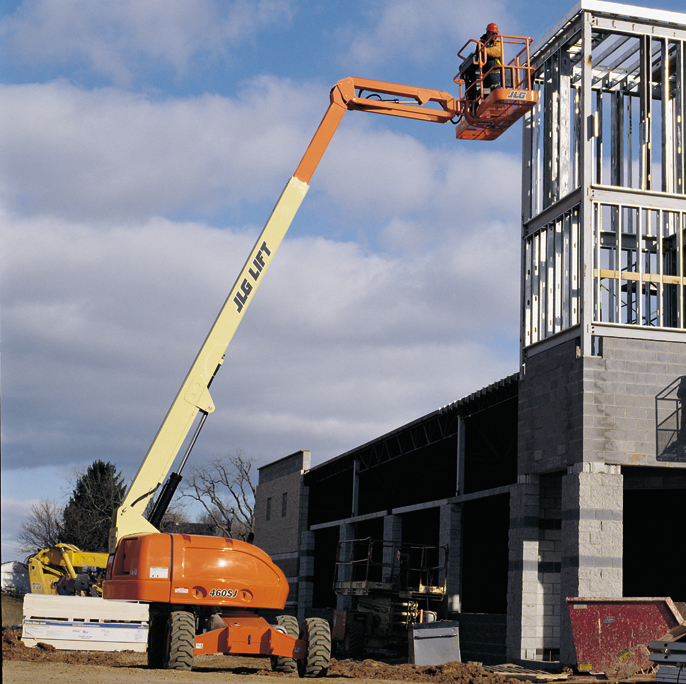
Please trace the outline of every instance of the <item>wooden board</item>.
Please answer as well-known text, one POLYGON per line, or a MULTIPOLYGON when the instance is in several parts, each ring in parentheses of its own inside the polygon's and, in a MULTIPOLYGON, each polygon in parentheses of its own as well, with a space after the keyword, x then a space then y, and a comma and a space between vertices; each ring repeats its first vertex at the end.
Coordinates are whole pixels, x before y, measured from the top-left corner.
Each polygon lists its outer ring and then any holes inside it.
POLYGON ((483 666, 487 671, 507 677, 511 678, 536 682, 551 682, 557 680, 568 680, 568 674, 558 674, 550 673, 544 670, 535 670, 526 668, 513 664, 502 664, 493 666, 483 666))
POLYGON ((22 632, 22 641, 28 646, 34 646, 39 642, 53 645, 56 649, 100 651, 131 650, 145 653, 147 643, 148 621, 148 605, 140 603, 108 600, 100 598, 35 594, 26 594, 24 601, 22 632))

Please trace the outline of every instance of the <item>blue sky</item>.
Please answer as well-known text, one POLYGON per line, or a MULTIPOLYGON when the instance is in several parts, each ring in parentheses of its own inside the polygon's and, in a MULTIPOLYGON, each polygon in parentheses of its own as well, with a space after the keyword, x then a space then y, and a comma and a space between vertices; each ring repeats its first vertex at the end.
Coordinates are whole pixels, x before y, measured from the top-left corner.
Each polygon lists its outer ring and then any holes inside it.
MULTIPOLYGON (((541 37, 574 3, 521 0, 117 0, 24 0, 0 5, 0 159, 2 390, 2 559, 19 557, 13 542, 18 525, 37 499, 66 502, 74 475, 97 458, 114 462, 128 479, 133 476, 249 250, 326 109, 331 85, 350 75, 453 91, 458 49, 495 20, 504 33, 541 37)), ((239 448, 262 464, 300 449, 311 449, 314 464, 330 458, 518 370, 520 125, 492 143, 456 142, 452 127, 349 112, 313 178, 309 194, 234 341, 212 391, 217 406, 191 458, 197 465, 239 448)), ((661 0, 642 5, 680 12, 682 0, 661 0)))

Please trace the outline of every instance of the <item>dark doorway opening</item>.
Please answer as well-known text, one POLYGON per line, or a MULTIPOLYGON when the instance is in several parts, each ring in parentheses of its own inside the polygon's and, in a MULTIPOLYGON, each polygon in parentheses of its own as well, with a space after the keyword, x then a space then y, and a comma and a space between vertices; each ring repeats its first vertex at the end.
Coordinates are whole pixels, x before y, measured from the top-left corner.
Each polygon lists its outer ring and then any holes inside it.
POLYGON ((463 526, 462 609, 464 613, 484 613, 505 614, 507 610, 508 540, 510 518, 508 493, 465 502, 463 510, 463 526))

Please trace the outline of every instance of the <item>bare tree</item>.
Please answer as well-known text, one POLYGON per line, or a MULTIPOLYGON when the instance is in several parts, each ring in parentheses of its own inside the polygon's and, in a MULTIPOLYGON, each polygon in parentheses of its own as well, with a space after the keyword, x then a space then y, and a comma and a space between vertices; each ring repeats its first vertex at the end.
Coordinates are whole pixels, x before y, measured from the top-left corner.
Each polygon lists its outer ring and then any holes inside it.
POLYGON ((223 458, 215 458, 210 465, 191 469, 183 495, 199 502, 206 511, 202 521, 214 524, 220 533, 228 537, 247 540, 253 531, 254 515, 255 486, 251 479, 252 459, 244 457, 241 450, 237 450, 223 458))
POLYGON ((61 541, 63 512, 63 507, 54 502, 42 500, 31 505, 31 512, 27 520, 21 524, 17 537, 21 551, 28 555, 33 555, 41 549, 49 548, 61 541))

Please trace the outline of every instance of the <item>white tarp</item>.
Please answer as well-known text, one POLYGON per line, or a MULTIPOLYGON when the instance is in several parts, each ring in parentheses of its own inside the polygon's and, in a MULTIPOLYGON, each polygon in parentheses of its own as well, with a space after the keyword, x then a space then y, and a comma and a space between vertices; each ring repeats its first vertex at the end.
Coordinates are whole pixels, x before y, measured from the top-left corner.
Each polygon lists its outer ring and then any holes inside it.
POLYGON ((17 561, 10 561, 1 564, 1 586, 3 591, 16 591, 20 593, 25 593, 29 591, 30 587, 28 569, 26 565, 17 561))

